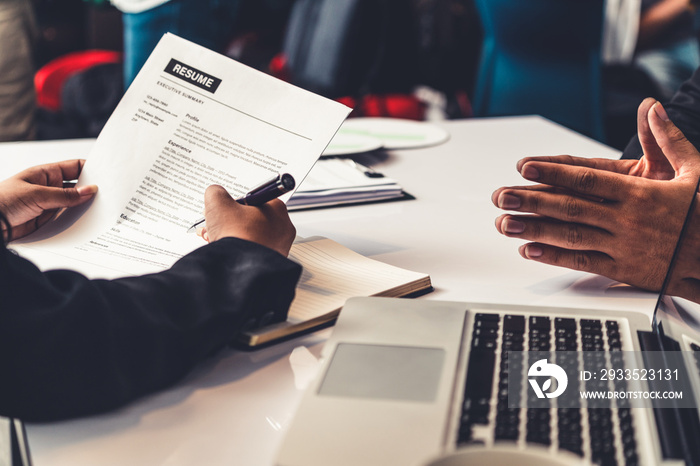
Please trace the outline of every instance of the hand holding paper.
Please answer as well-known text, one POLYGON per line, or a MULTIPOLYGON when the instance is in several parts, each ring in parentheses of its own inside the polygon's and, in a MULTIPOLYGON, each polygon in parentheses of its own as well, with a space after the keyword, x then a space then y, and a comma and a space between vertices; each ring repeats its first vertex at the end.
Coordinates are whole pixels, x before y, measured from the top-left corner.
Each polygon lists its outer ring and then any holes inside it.
POLYGON ((0 212, 4 213, 12 228, 12 238, 17 239, 31 233, 54 217, 60 209, 79 205, 91 199, 97 191, 97 186, 89 185, 78 188, 72 187, 64 187, 65 182, 77 179, 85 162, 84 160, 69 160, 61 162, 36 166, 25 170, 12 177, 0 182, 0 212))

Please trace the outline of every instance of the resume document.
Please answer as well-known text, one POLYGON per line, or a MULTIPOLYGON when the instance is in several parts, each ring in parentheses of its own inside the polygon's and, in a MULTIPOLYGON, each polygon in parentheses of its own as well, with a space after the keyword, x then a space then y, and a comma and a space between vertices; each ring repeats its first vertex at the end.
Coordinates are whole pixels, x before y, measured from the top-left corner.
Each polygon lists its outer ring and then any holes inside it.
MULTIPOLYGON (((88 205, 64 212, 59 218, 34 234, 11 245, 42 268, 72 268, 96 279, 155 272, 169 267, 180 257, 203 244, 202 239, 186 231, 203 214, 205 189, 212 184, 223 185, 234 198, 243 196, 254 187, 280 173, 291 173, 299 186, 350 111, 347 107, 281 81, 173 35, 166 33, 130 87, 100 134, 85 164, 78 185, 96 184, 100 191, 88 205)), ((292 192, 281 198, 288 201, 292 192)))

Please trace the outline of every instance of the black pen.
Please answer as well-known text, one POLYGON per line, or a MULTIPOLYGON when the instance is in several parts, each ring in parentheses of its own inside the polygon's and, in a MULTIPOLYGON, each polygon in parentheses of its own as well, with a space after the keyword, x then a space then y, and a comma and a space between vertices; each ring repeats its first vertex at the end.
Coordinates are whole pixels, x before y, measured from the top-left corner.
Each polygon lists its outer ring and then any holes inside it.
MULTIPOLYGON (((292 175, 286 173, 280 174, 250 191, 242 198, 235 200, 241 204, 251 206, 260 206, 294 189, 295 185, 295 181, 292 175)), ((203 217, 192 225, 187 232, 190 233, 195 232, 198 226, 205 222, 205 218, 203 217)))

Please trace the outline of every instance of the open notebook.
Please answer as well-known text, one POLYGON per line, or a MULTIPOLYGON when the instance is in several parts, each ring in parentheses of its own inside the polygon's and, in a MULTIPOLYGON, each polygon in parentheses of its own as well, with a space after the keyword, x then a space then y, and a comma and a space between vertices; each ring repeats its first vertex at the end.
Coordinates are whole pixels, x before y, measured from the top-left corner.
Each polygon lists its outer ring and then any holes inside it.
POLYGON ((239 343, 249 346, 261 345, 322 326, 334 320, 349 297, 364 296, 401 297, 418 295, 433 290, 429 275, 403 269, 368 258, 349 249, 332 240, 321 237, 311 237, 297 240, 292 247, 289 258, 301 264, 304 269, 296 291, 296 296, 290 308, 287 321, 245 333, 239 338, 239 343))

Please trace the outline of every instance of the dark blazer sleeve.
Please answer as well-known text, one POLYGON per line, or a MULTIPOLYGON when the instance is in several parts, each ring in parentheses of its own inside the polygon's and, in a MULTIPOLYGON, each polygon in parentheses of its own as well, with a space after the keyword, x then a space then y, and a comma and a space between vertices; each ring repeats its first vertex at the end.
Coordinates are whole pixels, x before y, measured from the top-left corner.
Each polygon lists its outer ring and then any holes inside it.
POLYGON ((302 267, 277 253, 257 244, 234 238, 226 238, 202 247, 182 258, 170 269, 156 274, 112 280, 90 280, 80 274, 66 270, 42 272, 30 262, 0 246, 0 414, 30 420, 51 420, 84 415, 110 410, 144 394, 160 389, 180 379, 201 360, 233 339, 243 327, 274 315, 285 317, 302 267))
MULTIPOLYGON (((664 107, 668 113, 669 117, 684 134, 693 145, 700 150, 700 67, 694 73, 689 80, 682 84, 678 91, 669 102, 664 103, 664 107)), ((626 159, 639 159, 642 155, 642 149, 637 135, 635 134, 624 150, 621 158, 626 159)))

